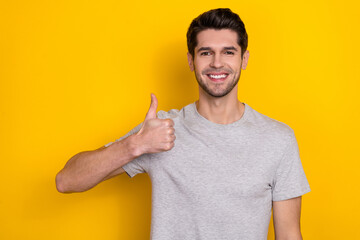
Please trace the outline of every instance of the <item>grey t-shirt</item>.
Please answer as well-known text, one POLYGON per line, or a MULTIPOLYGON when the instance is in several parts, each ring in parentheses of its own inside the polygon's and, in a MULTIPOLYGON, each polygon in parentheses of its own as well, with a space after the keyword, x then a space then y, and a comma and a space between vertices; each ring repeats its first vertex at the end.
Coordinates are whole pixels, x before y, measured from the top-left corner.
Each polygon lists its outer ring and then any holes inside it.
MULTIPOLYGON (((198 113, 195 103, 191 103, 180 110, 160 111, 157 114, 160 119, 173 118, 176 138, 174 146, 171 150, 159 153, 145 154, 124 165, 123 168, 130 177, 134 177, 137 173, 149 173, 152 185, 151 240, 233 240, 237 239, 256 240, 266 239, 271 215, 272 201, 280 201, 300 196, 310 191, 310 187, 301 164, 297 142, 293 131, 288 125, 266 116, 258 112, 245 103, 245 111, 241 119, 229 124, 219 124, 211 122, 198 113)), ((116 141, 120 140, 138 131, 141 123, 127 134, 116 141)), ((104 146, 110 146, 111 142, 104 146)))

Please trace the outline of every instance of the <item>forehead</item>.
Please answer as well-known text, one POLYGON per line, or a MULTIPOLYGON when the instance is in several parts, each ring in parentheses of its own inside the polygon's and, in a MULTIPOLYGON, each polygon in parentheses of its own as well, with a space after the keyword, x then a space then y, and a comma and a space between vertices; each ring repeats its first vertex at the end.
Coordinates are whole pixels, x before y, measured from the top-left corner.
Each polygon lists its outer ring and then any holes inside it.
POLYGON ((228 47, 232 46, 240 49, 240 47, 237 42, 238 38, 237 34, 235 31, 228 29, 214 30, 216 29, 207 29, 198 33, 197 38, 197 44, 196 48, 205 47, 217 48, 228 47))

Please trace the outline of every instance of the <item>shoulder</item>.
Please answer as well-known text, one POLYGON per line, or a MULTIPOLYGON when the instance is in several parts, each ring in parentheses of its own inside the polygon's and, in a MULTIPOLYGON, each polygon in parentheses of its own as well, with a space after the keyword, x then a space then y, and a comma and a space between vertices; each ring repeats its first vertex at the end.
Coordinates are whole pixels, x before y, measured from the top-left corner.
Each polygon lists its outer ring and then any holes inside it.
POLYGON ((161 110, 160 109, 157 113, 157 117, 161 119, 174 118, 178 118, 181 113, 182 109, 181 110, 175 109, 171 109, 167 111, 161 110))
POLYGON ((193 104, 195 103, 191 103, 187 105, 182 107, 180 110, 174 108, 167 111, 161 110, 160 109, 157 113, 157 117, 161 119, 171 118, 174 120, 180 119, 184 119, 186 114, 187 115, 188 115, 192 113, 193 109, 193 104))
POLYGON ((248 120, 252 123, 251 125, 255 128, 257 132, 271 135, 274 138, 278 139, 282 139, 283 141, 287 141, 295 137, 294 132, 294 130, 287 124, 283 122, 276 119, 270 117, 251 108, 251 115, 249 119, 248 120))
POLYGON ((181 112, 177 109, 172 109, 168 111, 161 110, 157 112, 157 117, 161 119, 171 118, 175 118, 179 116, 179 112, 181 112))

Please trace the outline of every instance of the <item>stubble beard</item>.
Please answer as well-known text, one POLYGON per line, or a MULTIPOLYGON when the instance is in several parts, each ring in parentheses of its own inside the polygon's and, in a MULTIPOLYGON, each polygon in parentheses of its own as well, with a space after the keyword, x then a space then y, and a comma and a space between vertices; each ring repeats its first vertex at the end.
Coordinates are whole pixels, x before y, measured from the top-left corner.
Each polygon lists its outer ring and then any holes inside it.
MULTIPOLYGON (((236 86, 239 81, 241 73, 241 67, 237 76, 236 73, 231 81, 227 80, 228 82, 225 88, 225 89, 222 90, 224 83, 210 83, 215 86, 211 89, 207 83, 202 77, 201 73, 198 72, 195 67, 195 76, 198 83, 201 88, 208 94, 213 97, 219 98, 225 96, 230 93, 235 86, 236 86)), ((206 74, 204 78, 207 78, 206 74)))

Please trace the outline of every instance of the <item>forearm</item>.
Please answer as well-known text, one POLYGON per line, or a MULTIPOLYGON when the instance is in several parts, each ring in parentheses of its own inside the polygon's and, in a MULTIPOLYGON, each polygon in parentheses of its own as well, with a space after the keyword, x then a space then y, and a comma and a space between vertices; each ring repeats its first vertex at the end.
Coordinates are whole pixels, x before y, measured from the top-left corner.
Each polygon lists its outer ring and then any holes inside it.
POLYGON ((102 181, 107 175, 131 161, 141 154, 139 149, 139 145, 136 141, 135 136, 132 135, 122 140, 114 143, 108 147, 95 150, 78 153, 69 160, 61 171, 56 175, 56 185, 59 192, 69 193, 72 192, 83 192, 95 186, 102 181))
POLYGON ((300 232, 296 232, 298 233, 288 234, 289 235, 279 237, 275 235, 275 240, 303 240, 302 236, 300 232))
POLYGON ((275 240, 302 240, 304 239, 300 236, 293 236, 295 237, 283 238, 275 238, 275 240))

